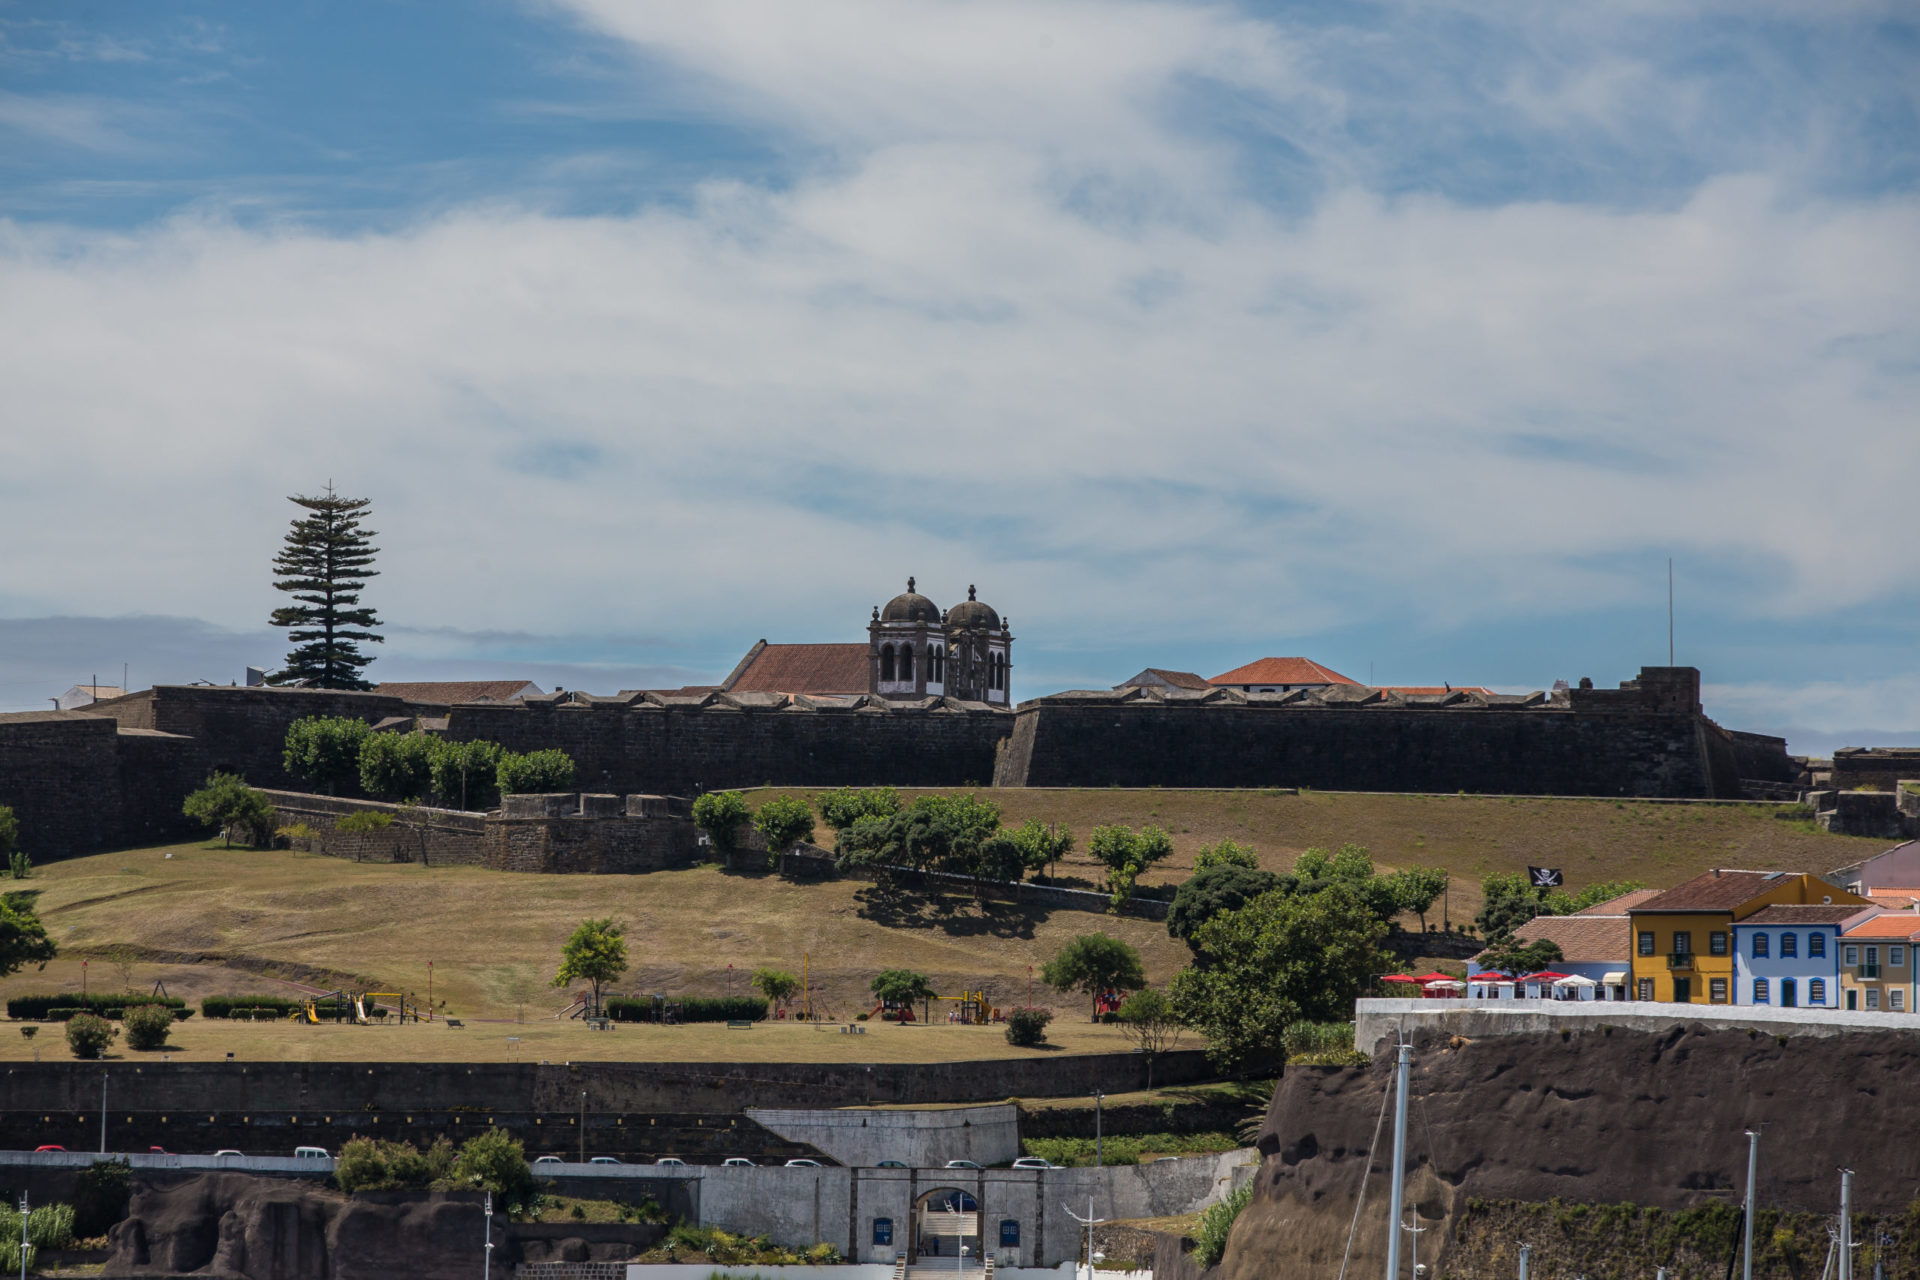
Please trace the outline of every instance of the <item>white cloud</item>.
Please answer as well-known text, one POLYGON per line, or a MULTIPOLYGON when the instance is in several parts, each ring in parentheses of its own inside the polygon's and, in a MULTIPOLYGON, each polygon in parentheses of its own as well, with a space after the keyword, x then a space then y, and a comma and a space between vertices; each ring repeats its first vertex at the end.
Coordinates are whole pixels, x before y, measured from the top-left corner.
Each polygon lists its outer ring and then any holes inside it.
MULTIPOLYGON (((1226 10, 1150 5, 849 3, 581 6, 591 19, 698 84, 710 108, 780 122, 833 155, 780 188, 712 181, 681 206, 570 220, 506 204, 460 210, 396 232, 336 233, 190 217, 126 233, 0 228, 0 544, 0 613, 78 611, 96 601, 253 628, 272 603, 265 564, 290 512, 281 495, 325 483, 374 498, 385 572, 372 595, 391 622, 472 629, 823 639, 843 636, 910 571, 947 599, 972 581, 1030 637, 1281 636, 1359 622, 1400 626, 1603 609, 1639 597, 1617 564, 1652 547, 1746 571, 1714 604, 1731 617, 1798 617, 1879 598, 1920 569, 1908 511, 1920 463, 1914 404, 1920 201, 1812 199, 1760 173, 1714 178, 1663 209, 1390 197, 1344 181, 1301 212, 1280 213, 1245 191, 1240 157, 1175 125, 1174 99, 1195 80, 1245 95, 1314 134, 1342 95, 1300 69, 1289 36, 1226 10)), ((1540 92, 1538 111, 1608 118, 1641 72, 1608 69, 1540 92)))

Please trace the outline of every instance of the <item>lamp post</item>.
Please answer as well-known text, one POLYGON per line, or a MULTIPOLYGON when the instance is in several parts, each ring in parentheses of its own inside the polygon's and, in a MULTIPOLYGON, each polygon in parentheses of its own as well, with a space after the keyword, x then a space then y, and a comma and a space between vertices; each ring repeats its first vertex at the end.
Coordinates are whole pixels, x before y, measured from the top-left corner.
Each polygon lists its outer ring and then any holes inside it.
POLYGON ((491 1237, 491 1219, 493 1212, 491 1206, 491 1192, 486 1193, 484 1212, 485 1234, 484 1249, 483 1278, 490 1278, 490 1267, 491 1253, 494 1247, 491 1237))
POLYGON ((1759 1136, 1758 1131, 1745 1131, 1749 1141, 1749 1147, 1745 1196, 1745 1211, 1743 1217, 1743 1255, 1742 1280, 1752 1280, 1753 1224, 1755 1209, 1755 1185, 1757 1165, 1757 1148, 1759 1136))

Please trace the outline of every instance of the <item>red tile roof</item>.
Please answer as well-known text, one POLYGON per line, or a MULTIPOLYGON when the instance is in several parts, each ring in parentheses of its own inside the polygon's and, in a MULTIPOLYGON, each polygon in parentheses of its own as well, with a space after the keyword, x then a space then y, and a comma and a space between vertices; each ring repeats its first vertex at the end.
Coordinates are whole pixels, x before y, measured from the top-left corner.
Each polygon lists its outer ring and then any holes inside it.
POLYGON ((1660 895, 1661 890, 1647 889, 1638 889, 1575 912, 1574 916, 1617 916, 1627 914, 1630 910, 1651 899, 1660 895))
POLYGON ((1625 916, 1600 917, 1574 915, 1537 917, 1515 931, 1516 940, 1525 943, 1549 939, 1560 946, 1564 963, 1617 963, 1627 965, 1632 953, 1632 937, 1630 923, 1625 916))
POLYGON ((1326 685, 1331 684, 1358 685, 1354 681, 1314 661, 1301 657, 1265 657, 1212 678, 1208 683, 1217 686, 1260 685, 1326 685))
POLYGON ((1153 668, 1146 668, 1138 675, 1116 688, 1133 687, 1149 683, 1144 677, 1154 677, 1164 684, 1173 687, 1200 690, 1204 690, 1211 687, 1208 681, 1195 673, 1153 668))
MULTIPOLYGON (((1859 904, 1775 904, 1764 908, 1740 922, 1741 926, 1782 926, 1828 924, 1839 924, 1867 909, 1859 904)), ((1915 917, 1915 927, 1920 929, 1920 917, 1915 917)))
POLYGON ((523 680, 464 681, 383 682, 375 686, 373 693, 400 698, 412 702, 445 705, 490 701, 509 701, 526 691, 541 692, 531 681, 523 680))
POLYGON ((1910 939, 1920 934, 1920 915, 1905 912, 1884 914, 1861 922, 1845 930, 1842 935, 1845 939, 1877 938, 1910 939))
POLYGON ((1790 880, 1796 873, 1751 871, 1723 869, 1704 873, 1639 904, 1632 910, 1649 912, 1662 911, 1732 911, 1785 881, 1790 880))
POLYGON ((730 693, 762 692, 819 695, 866 694, 869 690, 868 645, 861 643, 836 643, 828 644, 767 644, 749 657, 724 687, 730 693))

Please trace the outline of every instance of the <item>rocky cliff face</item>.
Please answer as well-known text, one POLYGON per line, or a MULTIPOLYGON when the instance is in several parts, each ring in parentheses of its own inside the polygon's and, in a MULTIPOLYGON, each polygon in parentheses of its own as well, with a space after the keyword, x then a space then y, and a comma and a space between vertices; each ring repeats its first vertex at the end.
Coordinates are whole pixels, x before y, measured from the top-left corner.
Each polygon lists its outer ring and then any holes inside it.
MULTIPOLYGON (((1416 1042, 1408 1132, 1407 1199, 1421 1214, 1420 1256, 1440 1275, 1464 1276, 1473 1270, 1465 1253, 1450 1267, 1447 1255, 1467 1201, 1631 1203, 1671 1210, 1737 1200, 1743 1192, 1748 1128, 1761 1130, 1760 1199, 1765 1208, 1834 1213, 1842 1163, 1855 1169, 1855 1208, 1868 1213, 1902 1212, 1920 1189, 1920 1148, 1905 1132, 1920 1107, 1920 1034, 1891 1032, 1789 1040, 1745 1032, 1680 1029, 1657 1035, 1600 1030, 1467 1040, 1432 1037, 1416 1042)), ((1289 1068, 1276 1091, 1259 1144, 1263 1157, 1254 1198, 1236 1225, 1219 1271, 1225 1280, 1337 1274, 1353 1230, 1349 1275, 1378 1275, 1383 1266, 1390 1153, 1392 1050, 1385 1047, 1369 1068, 1289 1068)))

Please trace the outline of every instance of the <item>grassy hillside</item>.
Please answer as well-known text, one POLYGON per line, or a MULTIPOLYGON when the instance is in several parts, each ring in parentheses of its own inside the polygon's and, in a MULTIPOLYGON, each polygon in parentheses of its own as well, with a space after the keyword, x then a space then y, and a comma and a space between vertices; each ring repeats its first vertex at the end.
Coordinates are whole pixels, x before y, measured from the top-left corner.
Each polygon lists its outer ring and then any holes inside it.
MULTIPOLYGON (((1449 868, 1454 880, 1450 906, 1455 919, 1469 918, 1479 905, 1478 880, 1489 872, 1522 871, 1528 864, 1561 867, 1572 887, 1602 880, 1634 879, 1664 887, 1716 866, 1822 872, 1884 850, 1885 840, 1828 835, 1807 822, 1778 820, 1779 805, 1653 803, 1596 799, 1216 790, 984 789, 975 793, 1000 805, 1008 826, 1031 818, 1070 825, 1082 847, 1094 827, 1106 822, 1163 825, 1174 836, 1175 856, 1144 879, 1149 883, 1179 882, 1189 874, 1196 849, 1226 837, 1253 846, 1269 869, 1286 870, 1304 848, 1354 842, 1368 847, 1383 868, 1419 863, 1449 868)), ((1102 869, 1081 854, 1060 864, 1060 876, 1092 887, 1102 869)), ((751 805, 775 794, 814 795, 810 788, 775 788, 748 793, 751 805)))

